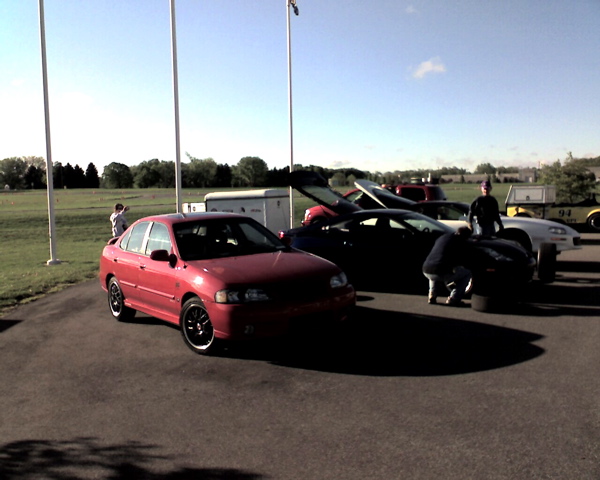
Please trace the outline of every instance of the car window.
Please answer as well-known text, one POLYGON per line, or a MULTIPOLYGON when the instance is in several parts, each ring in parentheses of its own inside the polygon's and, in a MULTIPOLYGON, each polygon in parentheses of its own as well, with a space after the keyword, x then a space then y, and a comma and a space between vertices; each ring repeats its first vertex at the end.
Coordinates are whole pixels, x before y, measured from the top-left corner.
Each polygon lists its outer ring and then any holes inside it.
POLYGON ((466 221, 467 217, 463 211, 451 205, 442 205, 421 203, 416 211, 436 220, 456 220, 454 221, 462 220, 466 221))
POLYGON ((185 260, 194 260, 226 257, 259 253, 286 249, 285 245, 271 232, 258 223, 250 219, 239 218, 230 219, 220 219, 198 220, 175 224, 174 230, 177 246, 181 257, 185 260))
POLYGON ((445 233, 452 232, 453 229, 439 222, 432 220, 428 217, 421 215, 414 215, 408 216, 408 215, 403 218, 405 222, 415 229, 421 232, 436 232, 445 233))
POLYGON ((167 226, 161 223, 153 222, 148 238, 148 241, 145 250, 145 254, 149 256, 153 250, 167 250, 169 253, 171 250, 171 241, 168 228, 167 226))
POLYGON ((151 222, 141 222, 132 228, 126 243, 121 242, 121 248, 127 251, 135 253, 143 253, 144 249, 143 247, 146 236, 146 232, 151 222))
POLYGON ((357 202, 363 194, 363 192, 359 190, 355 190, 357 191, 354 191, 345 196, 346 200, 356 204, 357 202))

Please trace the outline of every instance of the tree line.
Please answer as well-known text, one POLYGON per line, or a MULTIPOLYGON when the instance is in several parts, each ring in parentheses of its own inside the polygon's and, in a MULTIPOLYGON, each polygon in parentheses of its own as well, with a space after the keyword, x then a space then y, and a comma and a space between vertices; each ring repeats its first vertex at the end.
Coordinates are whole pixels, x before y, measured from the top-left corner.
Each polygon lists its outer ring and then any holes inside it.
MULTIPOLYGON (((89 188, 123 189, 128 188, 174 188, 176 181, 175 162, 156 159, 151 159, 134 166, 113 162, 104 167, 101 177, 94 163, 89 163, 85 171, 78 165, 53 163, 53 186, 60 189, 89 188)), ((244 157, 235 165, 219 164, 212 158, 199 159, 187 154, 189 162, 181 162, 181 183, 183 188, 277 187, 288 186, 289 167, 269 169, 265 161, 258 157, 244 157)), ((363 178, 382 184, 390 184, 406 182, 413 178, 440 178, 445 175, 465 175, 472 174, 467 169, 456 167, 445 167, 434 169, 421 169, 387 172, 370 172, 352 168, 330 169, 312 165, 306 166, 294 165, 294 169, 316 171, 339 186, 352 185, 356 179, 363 178)), ((584 189, 592 189, 596 179, 587 167, 600 166, 600 157, 583 159, 576 159, 570 154, 562 163, 558 160, 550 165, 540 167, 538 176, 542 183, 561 185, 566 183, 571 190, 579 192, 584 189)), ((13 157, 0 160, 0 187, 15 190, 46 188, 46 161, 40 157, 13 157)), ((473 173, 487 175, 492 179, 495 175, 517 172, 517 167, 496 167, 489 163, 478 164, 473 173)))

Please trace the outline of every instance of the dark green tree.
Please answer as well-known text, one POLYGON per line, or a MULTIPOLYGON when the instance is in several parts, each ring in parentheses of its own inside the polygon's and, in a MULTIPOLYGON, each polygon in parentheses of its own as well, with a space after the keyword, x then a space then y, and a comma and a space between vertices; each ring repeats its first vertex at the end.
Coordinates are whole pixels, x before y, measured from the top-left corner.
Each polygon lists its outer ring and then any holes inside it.
POLYGON ((497 170, 492 164, 488 163, 483 163, 478 165, 475 169, 474 173, 477 174, 485 174, 489 176, 496 174, 497 170))
POLYGON ((71 180, 72 185, 71 188, 85 188, 85 181, 86 183, 85 173, 81 167, 77 164, 73 168, 73 173, 72 182, 71 180))
POLYGON ((26 162, 22 159, 18 157, 10 157, 0 161, 0 185, 3 189, 7 185, 14 190, 21 189, 26 187, 24 178, 28 167, 26 162))
POLYGON ((65 186, 65 182, 64 167, 61 162, 55 162, 52 167, 53 173, 53 187, 56 189, 63 189, 65 186))
POLYGON ((159 167, 161 162, 157 159, 154 159, 145 161, 131 169, 134 179, 135 185, 140 188, 151 188, 160 186, 161 179, 160 178, 161 173, 159 167))
POLYGON ((99 188, 100 184, 100 181, 97 169, 93 163, 89 163, 85 172, 85 180, 84 182, 85 188, 99 188))
POLYGON ((218 164, 215 176, 215 182, 213 186, 221 188, 227 188, 232 186, 232 171, 231 167, 227 164, 218 164))
POLYGON ((236 166, 233 167, 233 182, 234 186, 249 187, 265 187, 268 169, 266 162, 258 157, 243 157, 236 166))
POLYGON ((562 165, 559 159, 551 165, 543 165, 540 170, 539 177, 540 183, 556 186, 556 199, 557 203, 573 203, 589 197, 594 190, 596 185, 595 175, 591 172, 582 164, 574 160, 570 152, 562 165))
MULTIPOLYGON (((202 188, 214 186, 217 172, 217 164, 212 158, 200 159, 193 157, 188 153, 187 155, 190 160, 189 164, 186 165, 184 183, 190 187, 202 188)), ((183 168, 182 170, 182 177, 183 175, 183 168)))
POLYGON ((45 177, 45 171, 39 168, 34 165, 30 165, 27 169, 24 176, 24 181, 27 189, 41 189, 46 188, 45 177))
POLYGON ((104 168, 102 176, 102 183, 105 188, 133 188, 134 184, 134 180, 130 168, 126 165, 116 162, 112 162, 104 168))

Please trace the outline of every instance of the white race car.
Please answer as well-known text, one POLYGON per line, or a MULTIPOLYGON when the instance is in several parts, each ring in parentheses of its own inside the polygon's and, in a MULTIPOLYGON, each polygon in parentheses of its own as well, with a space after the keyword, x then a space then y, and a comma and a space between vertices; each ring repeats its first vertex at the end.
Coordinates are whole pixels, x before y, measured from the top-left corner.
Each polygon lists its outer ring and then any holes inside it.
MULTIPOLYGON (((547 220, 522 217, 510 217, 502 215, 501 217, 504 228, 502 232, 497 232, 498 237, 517 241, 527 249, 535 253, 539 252, 542 244, 554 244, 557 252, 582 248, 580 233, 565 224, 547 220)), ((467 226, 469 205, 462 202, 440 201, 421 202, 415 209, 428 216, 439 220, 457 229, 461 226, 467 226)), ((479 233, 476 229, 474 233, 479 233)))

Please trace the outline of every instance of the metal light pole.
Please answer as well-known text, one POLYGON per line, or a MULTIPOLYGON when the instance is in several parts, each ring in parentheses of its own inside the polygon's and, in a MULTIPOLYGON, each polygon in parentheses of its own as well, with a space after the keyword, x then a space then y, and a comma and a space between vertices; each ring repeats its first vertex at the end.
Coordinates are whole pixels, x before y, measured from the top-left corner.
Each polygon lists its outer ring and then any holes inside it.
MULTIPOLYGON (((296 15, 299 15, 299 11, 296 5, 296 0, 286 0, 287 36, 287 47, 288 69, 288 95, 289 117, 289 136, 290 158, 290 173, 293 172, 294 166, 293 137, 293 113, 292 90, 292 67, 291 44, 290 11, 290 7, 292 7, 296 15)), ((293 190, 291 186, 289 188, 290 210, 290 228, 294 228, 294 207, 293 190)))
POLYGON ((43 87, 44 100, 45 122, 46 148, 46 161, 47 195, 49 222, 50 254, 51 258, 47 261, 47 265, 56 265, 62 262, 56 258, 56 243, 54 209, 53 182, 53 173, 51 149, 50 122, 47 71, 46 46, 45 37, 45 24, 44 5, 43 0, 39 0, 39 11, 40 31, 43 87))
POLYGON ((175 0, 170 0, 171 35, 171 46, 172 56, 173 78, 174 102, 175 130, 176 156, 175 169, 176 167, 176 177, 175 181, 176 185, 176 203, 177 213, 181 213, 182 209, 181 190, 181 174, 180 137, 179 114, 178 72, 177 63, 176 25, 175 12, 175 0))

